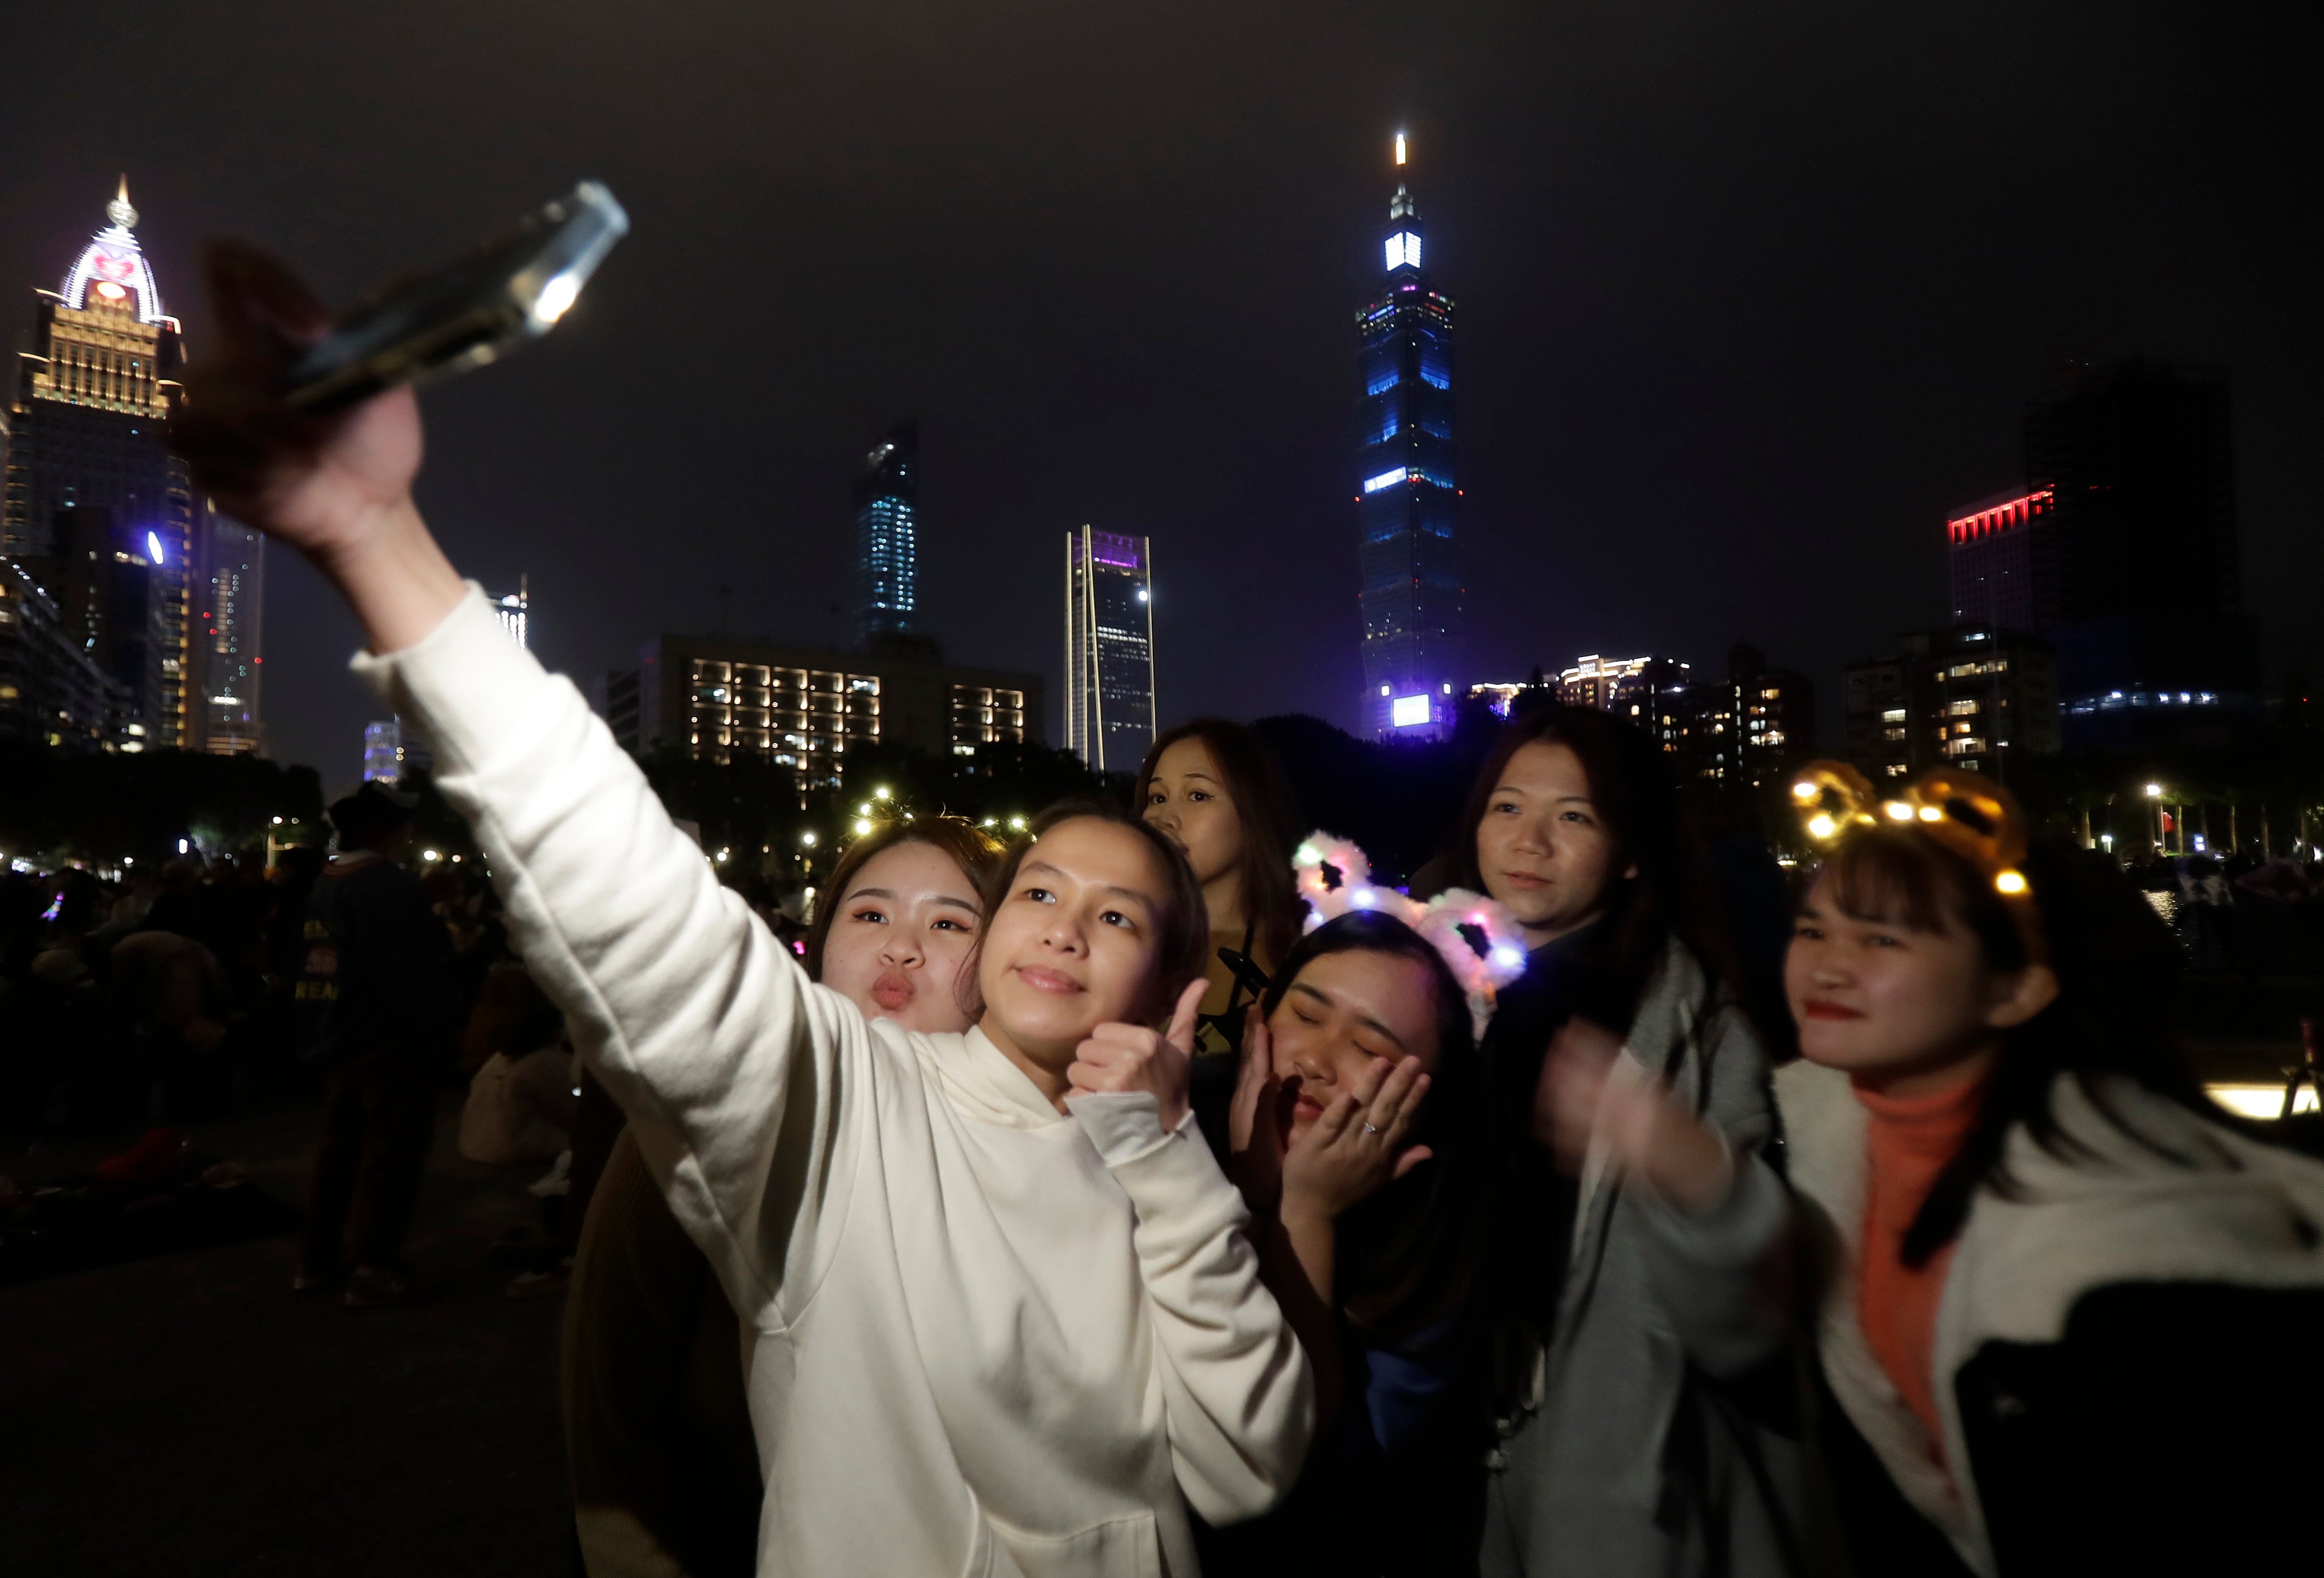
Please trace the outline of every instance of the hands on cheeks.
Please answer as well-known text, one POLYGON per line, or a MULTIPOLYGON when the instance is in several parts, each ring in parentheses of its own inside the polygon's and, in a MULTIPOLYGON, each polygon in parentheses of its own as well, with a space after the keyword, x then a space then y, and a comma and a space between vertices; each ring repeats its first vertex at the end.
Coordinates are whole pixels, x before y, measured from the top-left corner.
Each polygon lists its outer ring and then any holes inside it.
POLYGON ((1671 1097, 1663 1081, 1637 1073, 1617 1075, 1615 1063, 1623 1047, 1620 1039, 1593 1021, 1575 1018, 1560 1029, 1547 1049, 1535 1098, 1533 1130, 1536 1140, 1551 1148, 1563 1169, 1578 1173, 1585 1163, 1593 1137, 1603 1136, 1612 1165, 1646 1183, 1664 1197, 1691 1210, 1709 1210, 1724 1198, 1732 1178, 1732 1164, 1722 1139, 1704 1121, 1671 1097))
POLYGON ((1237 1085, 1230 1110, 1229 1169, 1251 1211, 1263 1215, 1276 1211, 1281 1199, 1283 1159, 1289 1145, 1292 1114, 1301 1081, 1296 1076, 1286 1081, 1275 1072, 1270 1035, 1259 1007, 1255 1003, 1247 1010, 1237 1085))
POLYGON ((1188 1112, 1189 1074, 1196 1020, 1208 982, 1198 977, 1183 991, 1167 1031, 1157 1032, 1147 1027, 1118 1022, 1101 1024, 1077 1047, 1075 1060, 1067 1070, 1068 1084, 1078 1094, 1146 1092, 1156 1095, 1164 1132, 1175 1131, 1188 1112))
POLYGON ((1336 1094, 1307 1130, 1292 1143, 1281 1160, 1282 1211, 1286 1217, 1306 1216, 1331 1221, 1431 1158, 1429 1147, 1405 1145, 1432 1083, 1417 1057, 1394 1062, 1375 1058, 1355 1088, 1336 1094))

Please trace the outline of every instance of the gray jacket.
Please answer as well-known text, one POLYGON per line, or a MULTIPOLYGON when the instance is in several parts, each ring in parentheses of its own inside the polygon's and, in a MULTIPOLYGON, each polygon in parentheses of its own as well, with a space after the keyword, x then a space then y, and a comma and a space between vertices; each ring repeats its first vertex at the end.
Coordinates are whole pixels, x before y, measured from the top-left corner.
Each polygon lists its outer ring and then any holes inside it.
POLYGON ((1482 1573, 1618 1578, 1794 1573, 1800 1476, 1796 1445, 1768 1431, 1723 1383, 1777 1355, 1789 1331, 1792 1281, 1785 1186, 1762 1155, 1774 1130, 1766 1057, 1742 1013, 1719 992, 1690 953, 1674 943, 1645 994, 1615 1077, 1658 1076, 1727 1137, 1736 1177, 1727 1201, 1707 1214, 1687 1214, 1608 1170, 1603 1142, 1593 1140, 1582 1179, 1571 1256, 1549 1348, 1534 1353, 1527 1407, 1509 1422, 1489 1482, 1482 1573))

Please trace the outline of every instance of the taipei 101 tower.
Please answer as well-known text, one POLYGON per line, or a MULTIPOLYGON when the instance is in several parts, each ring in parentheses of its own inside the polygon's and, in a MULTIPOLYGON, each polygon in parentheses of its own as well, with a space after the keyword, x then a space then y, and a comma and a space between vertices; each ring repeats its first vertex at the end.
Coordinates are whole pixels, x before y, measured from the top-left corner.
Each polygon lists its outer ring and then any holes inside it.
POLYGON ((1424 227, 1406 183, 1407 138, 1399 133, 1394 140, 1397 182, 1380 244, 1385 275, 1380 293, 1357 314, 1360 346, 1358 503, 1364 685, 1361 733, 1368 737, 1435 738, 1451 733, 1460 679, 1456 641, 1463 595, 1454 545, 1459 494, 1454 429, 1453 301, 1437 290, 1424 268, 1424 227))

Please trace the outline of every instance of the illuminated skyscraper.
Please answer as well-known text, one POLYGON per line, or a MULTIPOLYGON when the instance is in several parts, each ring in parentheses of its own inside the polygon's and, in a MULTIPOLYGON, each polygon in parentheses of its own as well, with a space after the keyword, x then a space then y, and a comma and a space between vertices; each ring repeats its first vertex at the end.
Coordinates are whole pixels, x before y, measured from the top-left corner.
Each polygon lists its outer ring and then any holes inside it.
POLYGON ((521 649, 529 649, 529 616, 530 611, 529 576, 521 576, 519 591, 492 600, 494 612, 503 633, 521 649))
POLYGON ((22 355, 14 395, 5 503, 0 508, 0 552, 18 560, 57 603, 64 628, 117 687, 121 714, 111 742, 124 751, 198 745, 207 719, 190 697, 189 585, 197 513, 185 467, 164 444, 163 425, 180 392, 175 377, 183 358, 179 323, 164 313, 152 274, 133 234, 138 217, 127 199, 125 181, 106 211, 111 223, 85 247, 58 292, 38 291, 32 350, 22 355))
POLYGON ((204 722, 200 746, 212 754, 263 753, 264 744, 261 709, 264 539, 261 533, 206 506, 198 537, 191 595, 197 605, 192 654, 195 686, 204 722))
POLYGON ((867 644, 881 636, 911 632, 917 628, 917 422, 907 421, 891 429, 869 454, 853 488, 860 640, 867 644))
POLYGON ((1135 772, 1156 735, 1149 540, 1093 531, 1087 524, 1066 539, 1065 745, 1097 771, 1135 772))
MULTIPOLYGON (((1422 266, 1424 229, 1407 187, 1399 180, 1382 240, 1386 279, 1382 293, 1359 312, 1359 518, 1363 673, 1362 731, 1375 736, 1433 737, 1451 731, 1459 680, 1456 637, 1463 599, 1454 540, 1458 497, 1454 435, 1452 301, 1435 289, 1422 266)), ((1406 138, 1395 139, 1399 176, 1406 160, 1406 138)))

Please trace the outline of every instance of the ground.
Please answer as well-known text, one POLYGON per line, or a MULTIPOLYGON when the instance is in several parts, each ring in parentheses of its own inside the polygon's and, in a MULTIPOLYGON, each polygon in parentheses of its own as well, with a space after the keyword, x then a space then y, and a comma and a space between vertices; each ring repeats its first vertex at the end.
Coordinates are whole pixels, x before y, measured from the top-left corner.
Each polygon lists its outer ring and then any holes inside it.
MULTIPOLYGON (((437 1573, 565 1578, 573 1569, 553 1363, 562 1297, 510 1300, 486 1251, 504 1229, 537 1220, 537 1204, 521 1187, 536 1173, 464 1163, 451 1144, 457 1097, 447 1092, 410 1251, 424 1293, 407 1306, 355 1309, 289 1293, 291 1241, 254 1241, 138 1261, 0 1289, 0 1541, 8 1572, 67 1578, 161 1571, 193 1575, 330 1573, 341 1578, 437 1573)), ((286 1201, 298 1199, 312 1105, 293 1103, 189 1125, 198 1149, 238 1159, 286 1201)), ((21 1180, 87 1169, 134 1132, 28 1154, 20 1143, 0 1151, 0 1172, 21 1180)))

